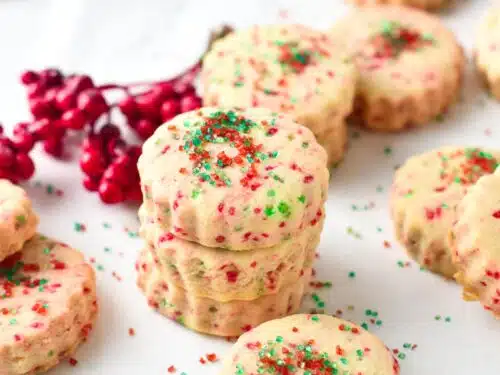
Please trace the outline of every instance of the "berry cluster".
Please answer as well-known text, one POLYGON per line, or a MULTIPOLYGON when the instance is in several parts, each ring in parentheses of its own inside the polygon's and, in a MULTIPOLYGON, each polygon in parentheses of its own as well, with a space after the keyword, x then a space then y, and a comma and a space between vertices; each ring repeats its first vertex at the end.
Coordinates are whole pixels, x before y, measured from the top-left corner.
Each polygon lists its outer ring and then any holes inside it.
MULTIPOLYGON (((16 183, 31 178, 36 168, 29 154, 37 142, 41 143, 45 152, 54 157, 59 158, 63 157, 66 135, 71 132, 84 132, 80 162, 80 168, 84 172, 83 185, 88 191, 97 191, 102 201, 109 204, 127 201, 141 201, 142 197, 140 189, 137 161, 141 153, 141 145, 131 145, 126 142, 119 127, 111 121, 118 115, 143 140, 149 138, 159 125, 180 113, 196 109, 201 106, 201 100, 196 94, 194 82, 202 64, 198 63, 184 73, 170 80, 147 83, 120 85, 116 84, 96 85, 90 76, 77 74, 65 75, 58 69, 46 69, 38 72, 26 70, 21 76, 21 82, 26 88, 29 106, 34 119, 30 122, 22 122, 15 125, 12 138, 6 137, 0 125, 0 178, 6 178, 16 183), (118 91, 123 98, 114 104, 105 96, 112 91, 118 91)), ((232 31, 230 27, 224 26, 212 33, 207 50, 211 47, 212 43, 232 31)))

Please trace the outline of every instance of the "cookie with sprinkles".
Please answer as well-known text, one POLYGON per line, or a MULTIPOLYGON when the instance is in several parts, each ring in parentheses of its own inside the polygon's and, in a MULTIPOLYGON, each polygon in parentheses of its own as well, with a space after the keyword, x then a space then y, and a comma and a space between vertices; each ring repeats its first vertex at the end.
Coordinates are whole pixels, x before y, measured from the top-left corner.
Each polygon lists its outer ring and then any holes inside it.
POLYGON ((453 34, 437 17, 416 9, 398 6, 380 6, 359 8, 333 26, 331 34, 334 39, 343 40, 349 45, 360 74, 352 119, 370 129, 381 131, 399 131, 411 126, 423 126, 445 113, 449 106, 457 99, 461 86, 465 60, 463 51, 453 34))
POLYGON ((339 163, 343 156, 347 140, 344 118, 351 112, 354 96, 357 72, 352 61, 347 58, 346 49, 323 32, 300 25, 260 25, 234 32, 214 44, 211 50, 205 57, 201 74, 203 104, 207 106, 238 107, 244 108, 255 107, 264 107, 280 113, 286 113, 292 115, 296 121, 310 128, 322 146, 328 145, 329 164, 339 163))
POLYGON ((494 172, 500 159, 500 152, 494 152, 477 148, 468 148, 457 146, 447 146, 412 157, 396 172, 392 187, 390 205, 396 236, 406 249, 409 255, 424 267, 448 278, 453 278, 456 268, 452 262, 451 253, 448 242, 448 233, 456 218, 455 213, 456 206, 464 197, 468 189, 472 186, 483 176, 494 172))
POLYGON ((9 181, 4 179, 0 179, 0 261, 20 250, 26 241, 35 235, 39 220, 37 215, 33 210, 31 201, 24 190, 21 187, 14 185, 9 181))
POLYGON ((196 296, 209 298, 224 302, 235 300, 251 300, 267 295, 278 293, 282 286, 290 285, 299 280, 306 270, 311 268, 314 261, 323 223, 323 219, 314 226, 309 226, 293 238, 273 247, 239 252, 229 251, 222 249, 205 247, 196 243, 177 238, 170 232, 164 232, 160 227, 149 220, 143 206, 138 212, 141 219, 141 235, 149 245, 156 264, 167 279, 177 286, 196 296))
POLYGON ((464 299, 469 301, 478 300, 486 310, 491 311, 495 316, 500 317, 500 244, 499 240, 500 226, 500 168, 494 174, 482 177, 468 192, 457 208, 457 220, 450 233, 450 244, 452 248, 452 259, 458 270, 455 277, 458 282, 463 285, 464 290, 463 295, 464 299))
POLYGON ((358 6, 368 6, 389 4, 394 5, 398 5, 412 7, 427 10, 436 10, 445 6, 449 4, 451 0, 348 0, 348 2, 352 3, 358 6))
POLYGON ((304 293, 310 280, 312 269, 306 269, 300 279, 289 285, 283 286, 275 294, 262 296, 254 300, 221 302, 208 298, 196 296, 175 285, 163 274, 161 269, 154 260, 150 248, 145 248, 141 253, 136 264, 138 275, 137 284, 147 299, 149 305, 161 314, 193 330, 208 334, 227 337, 233 337, 238 336, 245 332, 266 321, 292 314, 298 310, 304 293))
POLYGON ((490 10, 481 24, 479 29, 474 53, 476 66, 478 71, 489 88, 493 96, 500 100, 500 7, 496 6, 490 10))
POLYGON ((167 232, 171 232, 176 237, 195 242, 208 247, 217 247, 235 251, 274 246, 296 235, 308 226, 318 222, 324 216, 323 207, 327 194, 329 173, 327 167, 326 154, 309 129, 296 123, 285 115, 278 115, 266 109, 224 110, 213 108, 203 108, 199 110, 180 115, 160 127, 145 143, 138 165, 145 206, 149 216, 167 232))
POLYGON ((38 374, 48 370, 73 353, 87 337, 92 328, 97 312, 95 275, 91 267, 85 263, 83 255, 78 251, 58 242, 37 234, 25 244, 21 251, 4 260, 0 265, 0 374, 8 375, 29 374, 38 374))
POLYGON ((283 374, 292 375, 323 375, 327 374, 372 375, 398 375, 400 371, 399 364, 392 354, 378 338, 364 329, 350 322, 327 315, 309 315, 301 314, 290 316, 265 323, 253 330, 242 335, 234 345, 225 360, 221 375, 283 374))

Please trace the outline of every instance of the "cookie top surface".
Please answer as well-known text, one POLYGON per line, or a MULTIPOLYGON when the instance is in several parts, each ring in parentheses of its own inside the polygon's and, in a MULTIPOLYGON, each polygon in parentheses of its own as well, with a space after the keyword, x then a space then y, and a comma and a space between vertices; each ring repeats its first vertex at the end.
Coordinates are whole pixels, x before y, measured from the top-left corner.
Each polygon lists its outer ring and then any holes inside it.
POLYGON ((263 109, 233 110, 222 110, 214 108, 204 108, 199 110, 180 115, 158 128, 154 135, 145 142, 138 165, 146 208, 150 211, 156 222, 179 237, 211 247, 222 247, 233 250, 245 250, 276 245, 301 230, 312 222, 317 222, 322 215, 322 208, 327 193, 329 173, 326 166, 326 152, 316 141, 310 130, 292 121, 289 117, 275 114, 263 109))
POLYGON ((95 293, 95 286, 94 273, 91 267, 85 263, 83 256, 80 252, 60 243, 37 234, 25 244, 22 250, 0 263, 0 353, 6 347, 28 340, 32 342, 38 337, 45 335, 50 330, 72 309, 81 307, 82 296, 95 293))
POLYGON ((324 110, 334 106, 338 112, 350 110, 357 75, 353 62, 347 58, 346 48, 339 43, 334 42, 327 34, 301 25, 261 25, 234 32, 216 43, 205 58, 201 75, 202 79, 202 95, 205 105, 219 106, 254 107, 266 107, 278 112, 289 113, 295 116, 324 110))
POLYGON ((228 356, 223 367, 222 375, 247 375, 272 373, 279 374, 301 375, 308 374, 315 375, 332 374, 395 375, 399 374, 399 365, 391 353, 379 339, 362 328, 352 323, 326 315, 302 315, 294 315, 265 323, 245 334, 235 343, 228 356))
POLYGON ((24 242, 34 235, 38 221, 38 216, 34 213, 31 202, 25 191, 20 187, 13 184, 9 180, 0 179, 0 261, 17 251, 23 246, 24 242))
POLYGON ((467 148, 460 146, 446 146, 408 159, 396 172, 392 189, 392 210, 394 216, 404 215, 406 220, 410 220, 422 230, 424 235, 429 237, 429 243, 438 240, 443 244, 447 236, 448 231, 455 218, 455 208, 465 194, 468 188, 473 185, 483 176, 494 172, 500 159, 500 152, 494 152, 477 148, 467 148))
POLYGON ((486 70, 488 75, 496 78, 500 77, 500 7, 497 6, 490 9, 481 24, 477 33, 476 44, 476 52, 479 66, 482 70, 486 70))
POLYGON ((416 9, 399 6, 366 6, 356 10, 336 24, 330 33, 335 40, 344 40, 351 48, 351 52, 360 72, 358 92, 369 97, 403 98, 416 92, 441 88, 448 80, 456 81, 458 73, 457 66, 462 66, 463 54, 452 32, 435 16, 416 9))

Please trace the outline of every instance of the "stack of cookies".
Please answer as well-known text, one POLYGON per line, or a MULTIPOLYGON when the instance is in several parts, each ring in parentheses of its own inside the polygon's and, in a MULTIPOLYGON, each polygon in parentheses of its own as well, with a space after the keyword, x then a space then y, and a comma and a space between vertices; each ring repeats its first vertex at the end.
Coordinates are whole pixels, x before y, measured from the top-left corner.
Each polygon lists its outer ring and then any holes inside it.
POLYGON ((25 191, 6 180, 0 179, 0 375, 16 375, 40 373, 53 367, 66 357, 70 356, 87 337, 92 328, 97 312, 95 275, 93 269, 85 261, 82 253, 66 245, 36 233, 39 220, 25 191))
POLYGON ((237 336, 262 322, 293 313, 297 310, 312 272, 312 266, 323 223, 328 183, 327 155, 310 130, 294 122, 291 118, 263 109, 233 110, 213 108, 204 108, 178 116, 160 127, 144 145, 139 167, 144 202, 140 209, 141 235, 146 243, 137 263, 138 284, 148 299, 148 304, 163 314, 197 331, 222 336, 237 336))

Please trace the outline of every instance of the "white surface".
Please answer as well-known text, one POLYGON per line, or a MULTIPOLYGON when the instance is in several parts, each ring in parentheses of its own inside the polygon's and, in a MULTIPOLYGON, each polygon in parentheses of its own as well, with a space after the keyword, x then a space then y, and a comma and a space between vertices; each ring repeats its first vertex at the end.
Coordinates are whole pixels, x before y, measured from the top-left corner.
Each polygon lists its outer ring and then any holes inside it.
MULTIPOLYGON (((361 137, 353 139, 345 163, 333 174, 328 203, 327 221, 320 248, 321 257, 317 262, 318 280, 332 280, 333 289, 317 292, 325 300, 327 312, 344 311, 344 317, 360 322, 366 320, 365 309, 377 310, 383 323, 380 328, 370 324, 370 330, 380 336, 390 348, 402 348, 404 343, 418 344, 416 351, 406 351, 406 359, 401 360, 402 375, 431 375, 500 374, 500 322, 496 321, 477 304, 462 302, 460 288, 426 272, 421 272, 416 264, 401 269, 396 262, 409 260, 394 241, 387 208, 387 195, 395 166, 411 155, 444 144, 495 146, 500 139, 497 123, 500 115, 500 105, 488 99, 477 86, 474 75, 469 71, 463 102, 448 115, 444 123, 398 135, 380 135, 361 133, 361 137), (352 204, 362 207, 371 203, 373 207, 367 211, 352 211, 352 204), (347 231, 348 226, 361 233, 362 239, 357 239, 347 231), (394 148, 391 156, 383 153, 386 146, 394 148), (393 245, 388 249, 382 245, 385 239, 393 245), (350 271, 356 271, 355 279, 347 277, 350 271), (439 322, 433 318, 438 314, 444 317, 439 322)), ((28 118, 23 91, 17 80, 21 69, 56 65, 69 72, 79 71, 91 74, 97 82, 126 81, 165 77, 180 70, 195 59, 202 49, 209 28, 225 20, 239 26, 280 21, 280 10, 288 10, 288 19, 325 28, 348 9, 338 0, 251 1, 117 0, 63 0, 59 1, 11 0, 0 2, 0 117, 7 125, 28 118)), ((225 341, 196 334, 152 312, 135 286, 134 262, 142 240, 127 236, 124 226, 137 231, 136 208, 101 204, 97 196, 86 193, 81 185, 75 149, 72 162, 56 162, 37 151, 37 180, 44 185, 52 184, 64 191, 63 198, 47 194, 43 188, 30 183, 28 189, 41 216, 40 230, 78 247, 104 268, 97 271, 101 311, 97 326, 90 339, 77 353, 78 365, 72 369, 65 363, 50 375, 145 374, 166 374, 170 364, 190 375, 216 375, 221 363, 202 365, 197 361, 201 355, 213 352, 222 357, 231 345, 225 341), (73 231, 74 221, 83 222, 88 228, 84 234, 73 231), (124 279, 119 283, 112 275, 114 270, 124 279), (128 328, 135 328, 136 336, 129 337, 128 328), (112 224, 112 229, 103 228, 103 221, 112 224)), ((466 1, 442 17, 454 29, 469 54, 476 24, 488 6, 487 0, 466 1)))

